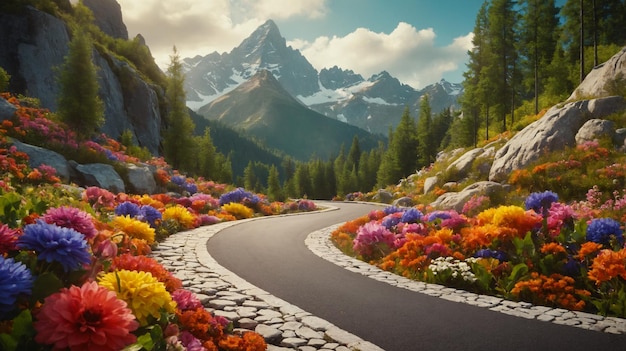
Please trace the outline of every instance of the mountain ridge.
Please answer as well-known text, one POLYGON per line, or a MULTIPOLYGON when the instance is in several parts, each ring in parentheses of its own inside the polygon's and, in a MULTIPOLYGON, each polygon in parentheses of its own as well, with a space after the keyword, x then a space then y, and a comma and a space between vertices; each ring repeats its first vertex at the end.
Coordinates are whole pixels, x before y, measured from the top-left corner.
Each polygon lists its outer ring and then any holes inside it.
POLYGON ((229 53, 218 54, 214 52, 205 56, 198 56, 183 59, 186 77, 187 105, 195 111, 234 89, 263 68, 271 72, 288 93, 310 108, 328 117, 350 124, 377 134, 386 134, 389 128, 397 126, 404 108, 408 106, 413 116, 418 116, 420 98, 429 93, 431 100, 431 109, 435 114, 448 107, 455 109, 459 108, 458 99, 463 90, 461 84, 450 83, 443 80, 419 90, 401 82, 383 69, 367 79, 351 70, 335 66, 317 71, 299 51, 287 45, 278 28, 272 20, 268 20, 229 53), (445 89, 436 89, 439 84, 450 85, 455 93, 451 94, 445 89))
POLYGON ((315 156, 325 159, 335 155, 342 146, 349 147, 354 136, 358 136, 361 146, 365 150, 378 146, 379 142, 385 139, 381 136, 376 136, 360 128, 326 117, 307 107, 288 93, 285 89, 269 71, 261 70, 249 80, 217 99, 199 109, 197 113, 210 120, 215 120, 240 130, 254 139, 258 140, 269 148, 278 150, 299 160, 306 161, 315 156))

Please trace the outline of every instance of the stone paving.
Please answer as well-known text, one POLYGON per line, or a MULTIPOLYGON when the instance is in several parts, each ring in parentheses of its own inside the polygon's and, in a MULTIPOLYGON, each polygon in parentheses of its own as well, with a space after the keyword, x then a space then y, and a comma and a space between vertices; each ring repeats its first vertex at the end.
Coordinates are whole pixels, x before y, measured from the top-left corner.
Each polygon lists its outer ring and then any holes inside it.
MULTIPOLYGON (((307 351, 348 351, 352 350, 367 351, 381 351, 379 347, 297 307, 254 286, 218 264, 207 251, 206 244, 211 237, 223 229, 262 217, 223 223, 174 234, 161 243, 151 255, 182 280, 184 288, 196 293, 206 308, 216 315, 222 316, 233 322, 237 332, 252 330, 262 335, 266 340, 270 351, 292 350, 307 351)), ((312 233, 304 240, 307 247, 318 256, 346 269, 398 287, 457 302, 464 303, 519 317, 610 333, 621 334, 626 333, 626 319, 616 318, 533 305, 525 302, 514 302, 491 296, 480 295, 439 285, 414 281, 382 270, 359 260, 346 256, 331 243, 329 234, 341 224, 337 224, 312 233)))

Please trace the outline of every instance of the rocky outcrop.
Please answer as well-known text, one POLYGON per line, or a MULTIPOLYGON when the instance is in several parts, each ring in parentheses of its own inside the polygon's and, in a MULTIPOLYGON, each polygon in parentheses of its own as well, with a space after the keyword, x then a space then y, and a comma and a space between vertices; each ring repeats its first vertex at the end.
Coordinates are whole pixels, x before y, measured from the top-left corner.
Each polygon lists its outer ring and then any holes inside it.
POLYGON ((0 98, 0 121, 8 120, 9 119, 13 118, 14 114, 17 109, 14 105, 10 103, 3 98, 0 98))
POLYGON ((16 147, 18 151, 25 152, 28 156, 29 166, 32 168, 36 168, 42 165, 46 165, 52 167, 56 170, 56 174, 63 182, 67 182, 70 178, 70 167, 68 162, 65 157, 58 153, 47 149, 32 145, 23 143, 15 139, 11 139, 11 143, 16 147))
MULTIPOLYGON (((55 112, 57 105, 56 100, 60 90, 57 80, 56 68, 62 65, 67 54, 70 37, 66 26, 63 21, 47 13, 29 7, 19 14, 0 13, 0 64, 11 76, 11 80, 9 90, 14 93, 24 94, 39 99, 42 107, 55 112)), ((144 146, 154 154, 158 154, 160 141, 162 94, 159 88, 146 82, 137 71, 128 64, 108 54, 94 50, 94 62, 98 69, 100 89, 100 96, 105 106, 105 121, 102 132, 113 138, 117 138, 127 129, 132 132, 139 146, 144 146)), ((110 7, 118 4, 113 0, 94 0, 90 3, 107 2, 110 7)))
POLYGON ((77 183, 87 186, 96 186, 110 191, 114 193, 125 192, 125 185, 122 179, 112 166, 107 164, 101 164, 97 163, 91 164, 78 164, 74 162, 70 162, 71 167, 72 166, 76 176, 77 183))
POLYGON ((513 170, 525 168, 542 154, 559 150, 576 145, 576 135, 585 122, 592 118, 601 118, 620 111, 626 110, 626 102, 623 97, 614 96, 603 98, 571 102, 562 107, 558 106, 553 107, 540 119, 534 122, 515 135, 500 149, 496 153, 495 158, 489 173, 489 180, 498 182, 504 181, 513 170))
POLYGON ((580 128, 575 137, 576 144, 579 145, 589 141, 606 138, 610 140, 614 139, 616 134, 615 130, 615 126, 614 122, 609 120, 596 119, 592 119, 588 121, 580 128))
POLYGON ((597 66, 587 75, 583 81, 571 95, 568 99, 568 101, 585 98, 610 96, 612 92, 607 91, 607 83, 614 81, 618 76, 626 80, 626 47, 605 62, 597 66))
POLYGON ((465 203, 471 199, 475 195, 480 195, 491 196, 503 191, 504 189, 502 185, 498 183, 489 181, 482 181, 471 184, 460 192, 451 192, 443 194, 432 203, 430 204, 433 208, 440 209, 452 209, 461 212, 465 203))
POLYGON ((120 38, 118 39, 128 40, 128 33, 126 25, 123 23, 121 7, 116 0, 83 0, 83 4, 93 12, 95 20, 95 24, 106 34, 114 38, 120 38))
POLYGON ((140 194, 152 194, 156 192, 157 188, 156 182, 151 169, 147 166, 138 166, 130 163, 127 167, 128 190, 133 193, 140 194))

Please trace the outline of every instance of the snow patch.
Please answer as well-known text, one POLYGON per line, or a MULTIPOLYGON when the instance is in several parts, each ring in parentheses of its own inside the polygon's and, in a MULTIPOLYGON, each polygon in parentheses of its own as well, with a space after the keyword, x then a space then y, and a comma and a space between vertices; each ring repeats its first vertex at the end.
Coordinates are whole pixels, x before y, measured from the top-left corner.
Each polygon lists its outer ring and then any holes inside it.
POLYGON ((348 123, 348 121, 344 114, 338 114, 337 116, 337 120, 342 121, 340 122, 348 123))

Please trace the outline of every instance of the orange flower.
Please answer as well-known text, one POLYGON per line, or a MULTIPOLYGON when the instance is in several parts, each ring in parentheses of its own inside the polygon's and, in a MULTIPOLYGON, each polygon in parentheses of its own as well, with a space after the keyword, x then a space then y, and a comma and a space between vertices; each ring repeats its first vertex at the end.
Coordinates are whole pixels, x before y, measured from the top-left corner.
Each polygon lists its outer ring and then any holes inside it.
POLYGON ((232 335, 226 335, 226 337, 219 340, 219 347, 228 351, 236 351, 242 349, 244 344, 244 340, 238 336, 232 335))
POLYGON ((557 255, 563 253, 561 254, 565 254, 567 253, 565 248, 558 243, 552 242, 553 243, 548 243, 544 244, 541 248, 541 252, 545 254, 550 254, 557 255))
POLYGON ((553 274, 549 276, 542 275, 536 272, 532 272, 529 280, 517 282, 511 292, 511 294, 534 303, 552 306, 556 306, 572 310, 582 310, 586 303, 581 299, 579 299, 575 296, 590 296, 590 291, 574 288, 574 279, 568 276, 563 276, 559 274, 553 274))
POLYGON ((183 329, 188 331, 197 338, 203 341, 210 341, 213 339, 218 340, 223 337, 223 328, 213 317, 210 312, 203 308, 198 308, 194 310, 188 310, 176 313, 179 321, 183 329))
POLYGON ((126 253, 114 258, 112 266, 112 269, 138 271, 142 271, 150 273, 160 282, 164 283, 167 291, 172 292, 178 289, 182 288, 182 282, 158 262, 154 259, 146 256, 136 256, 126 253))
POLYGON ((589 256, 597 252, 604 247, 602 246, 604 245, 593 242, 586 242, 582 244, 580 249, 578 253, 578 257, 581 261, 586 259, 588 255, 589 256))
POLYGON ((588 277, 599 285, 604 282, 620 277, 626 281, 626 248, 616 252, 608 249, 606 249, 601 251, 592 263, 591 269, 588 273, 588 277))

